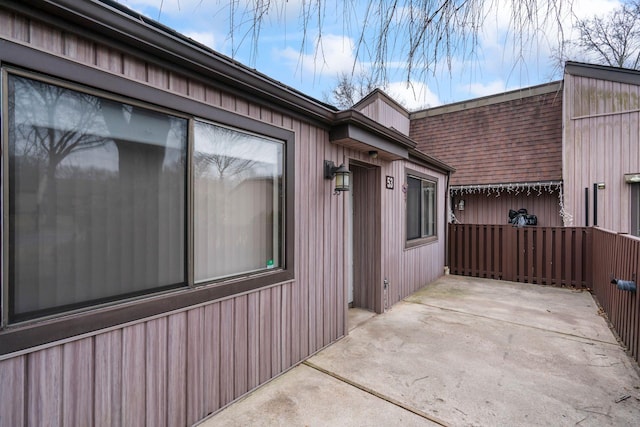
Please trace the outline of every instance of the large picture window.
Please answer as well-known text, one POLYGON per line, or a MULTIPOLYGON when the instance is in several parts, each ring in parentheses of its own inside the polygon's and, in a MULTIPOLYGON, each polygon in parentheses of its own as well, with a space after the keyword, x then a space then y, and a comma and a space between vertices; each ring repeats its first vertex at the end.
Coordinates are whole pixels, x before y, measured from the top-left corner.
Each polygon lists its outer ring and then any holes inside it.
POLYGON ((436 237, 436 209, 437 179, 411 173, 407 175, 406 217, 406 237, 408 242, 413 243, 422 243, 424 239, 430 240, 436 237))
MULTIPOLYGON (((292 194, 293 148, 293 133, 198 103, 168 96, 181 110, 177 112, 150 104, 147 88, 121 81, 143 97, 135 100, 34 73, 7 67, 2 70, 3 96, 3 204, 3 255, 6 265, 2 285, 1 326, 181 288, 198 287, 199 293, 172 293, 170 307, 186 306, 275 283, 292 278, 293 250, 292 194), (221 118, 223 125, 209 118, 221 118)), ((166 311, 167 304, 154 297, 130 312, 130 318, 166 311)), ((165 92, 153 91, 153 95, 165 96, 165 92)))
POLYGON ((62 311, 159 289, 185 285, 185 204, 187 120, 161 112, 13 74, 7 74, 8 119, 9 247, 9 319, 15 321, 62 311))
POLYGON ((194 218, 195 240, 195 281, 199 282, 268 269, 281 267, 281 254, 284 144, 279 141, 196 120, 194 132, 194 189, 195 207, 194 218))

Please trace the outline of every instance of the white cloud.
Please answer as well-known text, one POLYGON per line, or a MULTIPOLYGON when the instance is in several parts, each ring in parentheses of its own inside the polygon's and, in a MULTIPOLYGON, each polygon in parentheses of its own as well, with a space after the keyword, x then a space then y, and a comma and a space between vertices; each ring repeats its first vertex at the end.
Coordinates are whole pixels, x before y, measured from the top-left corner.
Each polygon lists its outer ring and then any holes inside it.
MULTIPOLYGON (((492 2, 485 2, 485 15, 487 18, 484 24, 500 31, 504 31, 509 30, 513 23, 512 20, 516 13, 522 14, 525 21, 529 21, 534 26, 544 24, 545 16, 548 9, 542 1, 538 0, 539 5, 538 9, 533 11, 531 16, 527 16, 530 12, 525 3, 520 0, 500 0, 492 2), (519 11, 514 9, 513 5, 517 5, 523 10, 519 11)), ((557 10, 561 23, 565 29, 570 29, 574 16, 580 19, 589 18, 595 15, 601 16, 608 13, 622 4, 619 0, 575 0, 571 2, 564 1, 562 5, 556 2, 557 10)), ((541 28, 543 31, 552 27, 556 27, 558 19, 554 16, 550 16, 547 22, 546 28, 541 28)), ((551 15, 555 12, 551 10, 551 15)))
MULTIPOLYGON (((602 18, 607 16, 616 9, 622 7, 622 2, 615 0, 590 0, 583 3, 582 2, 579 8, 574 8, 575 18, 574 16, 562 23, 568 30, 565 34, 565 38, 568 40, 577 40, 579 37, 579 32, 570 25, 575 23, 577 19, 583 20, 592 18, 595 16, 602 18)), ((569 52, 569 53, 571 57, 571 52, 569 52)))
POLYGON ((512 85, 524 86, 554 79, 561 78, 555 58, 562 39, 568 40, 577 37, 572 28, 577 18, 582 19, 589 18, 595 15, 604 16, 621 5, 620 0, 576 0, 571 3, 566 1, 559 10, 557 20, 553 10, 548 18, 544 16, 547 12, 546 4, 539 0, 543 6, 534 11, 532 16, 519 23, 512 21, 517 14, 516 7, 525 7, 525 2, 513 0, 497 0, 493 2, 486 2, 485 17, 484 24, 479 33, 476 55, 470 58, 459 57, 456 68, 460 75, 459 80, 466 83, 458 84, 456 90, 458 94, 466 93, 470 96, 484 96, 509 90, 512 85))
POLYGON ((414 81, 410 82, 395 82, 389 83, 385 89, 386 93, 401 104, 406 108, 411 111, 437 106, 441 104, 438 96, 431 91, 428 86, 423 83, 414 81))
POLYGON ((504 92, 508 90, 504 81, 500 80, 496 80, 491 82, 485 83, 471 83, 463 89, 467 91, 475 97, 481 97, 500 93, 504 92))
POLYGON ((579 3, 581 4, 575 6, 573 11, 577 17, 582 19, 586 18, 590 18, 594 16, 594 15, 601 16, 605 15, 609 13, 613 10, 620 7, 623 4, 617 0, 584 0, 579 3))
POLYGON ((492 7, 485 10, 486 19, 480 33, 479 42, 480 51, 486 56, 501 58, 502 65, 496 64, 498 66, 503 66, 520 61, 530 62, 550 57, 553 50, 557 48, 561 38, 568 39, 576 37, 573 27, 576 19, 590 18, 595 15, 604 16, 622 4, 619 0, 582 0, 571 3, 565 2, 555 11, 548 11, 547 7, 539 7, 531 16, 527 15, 524 2, 509 0, 499 0, 495 2, 486 2, 486 7, 492 7), (521 14, 520 21, 514 21, 514 17, 521 14), (523 10, 514 9, 514 5, 519 5, 523 10), (547 12, 551 15, 546 17, 547 12))
MULTIPOLYGON (((199 42, 239 60, 305 92, 317 96, 322 86, 327 86, 341 73, 370 74, 370 59, 364 56, 358 61, 355 57, 356 44, 363 24, 367 33, 377 26, 353 18, 362 15, 368 6, 364 0, 359 0, 355 3, 322 1, 324 9, 314 10, 319 3, 307 0, 271 0, 260 33, 260 43, 255 47, 251 42, 251 14, 256 0, 117 0, 137 11, 141 11, 199 42), (316 44, 316 16, 322 16, 323 26, 319 49, 316 44), (300 17, 304 11, 310 17, 306 27, 300 17), (303 38, 308 42, 301 53, 301 43, 303 38), (234 6, 233 17, 228 5, 234 6), (230 35, 231 25, 237 30, 230 35)), ((492 7, 479 13, 486 18, 479 34, 477 49, 472 56, 467 49, 430 66, 416 67, 410 78, 416 81, 412 87, 400 82, 389 83, 387 93, 394 87, 396 96, 410 108, 420 108, 426 105, 434 106, 442 103, 503 92, 514 86, 525 86, 560 77, 549 73, 550 57, 560 38, 556 19, 551 19, 537 31, 520 33, 511 21, 514 8, 528 3, 518 0, 492 0, 483 3, 492 7), (523 47, 516 42, 520 35, 526 40, 535 40, 523 47)), ((594 15, 603 16, 621 5, 621 0, 573 0, 569 10, 570 0, 564 0, 561 18, 565 38, 572 38, 571 26, 576 17, 583 19, 594 15)), ((387 78, 397 81, 406 79, 406 64, 400 54, 407 47, 399 40, 388 48, 396 54, 386 57, 387 78)), ((391 29, 402 30, 399 19, 408 17, 409 10, 398 6, 391 29)), ((548 4, 556 2, 538 0, 537 21, 535 16, 527 22, 540 22, 548 4)), ((369 9, 370 19, 376 10, 369 9)))
POLYGON ((284 49, 276 51, 275 55, 285 60, 289 66, 297 71, 301 71, 303 76, 309 75, 316 76, 324 75, 334 77, 342 73, 358 73, 363 69, 363 65, 356 61, 354 54, 354 43, 352 39, 346 36, 331 34, 324 34, 319 40, 314 43, 314 53, 302 53, 298 50, 288 47, 284 49))
POLYGON ((214 34, 210 32, 189 31, 182 33, 186 36, 213 49, 216 49, 216 38, 214 34))
MULTIPOLYGON (((192 12, 201 6, 203 0, 116 0, 120 3, 134 10, 139 10, 149 8, 153 8, 157 10, 161 10, 162 13, 173 14, 188 12, 192 12)), ((157 19, 159 17, 156 16, 151 18, 157 19)))
MULTIPOLYGON (((133 10, 139 11, 152 9, 162 17, 162 15, 169 15, 176 16, 181 15, 185 16, 194 14, 207 15, 217 15, 221 14, 227 17, 230 12, 230 6, 232 5, 237 16, 251 17, 256 6, 254 0, 215 1, 209 0, 115 0, 125 5, 133 10)), ((280 23, 284 20, 289 21, 298 19, 304 4, 304 0, 271 0, 265 3, 268 9, 264 16, 265 22, 275 22, 280 23)), ((157 20, 158 15, 150 17, 157 20)), ((248 22, 245 18, 244 22, 248 22)))

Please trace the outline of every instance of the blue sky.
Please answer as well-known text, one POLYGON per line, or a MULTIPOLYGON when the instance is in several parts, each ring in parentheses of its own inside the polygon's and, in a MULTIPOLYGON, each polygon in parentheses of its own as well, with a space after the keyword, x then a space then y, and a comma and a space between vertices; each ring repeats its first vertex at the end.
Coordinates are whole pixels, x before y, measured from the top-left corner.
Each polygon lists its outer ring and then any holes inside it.
MULTIPOLYGON (((262 26, 257 46, 253 43, 249 25, 252 15, 249 8, 256 0, 117 0, 122 4, 163 24, 283 83, 324 101, 336 83, 337 76, 342 72, 369 72, 371 65, 366 59, 356 61, 355 52, 358 37, 362 30, 362 18, 367 2, 351 2, 348 10, 339 0, 326 0, 321 14, 323 21, 321 43, 317 43, 319 31, 313 26, 307 26, 306 33, 300 19, 302 7, 316 2, 307 0, 271 0, 272 7, 262 26), (236 4, 235 14, 230 12, 229 3, 236 4)), ((558 27, 555 22, 544 25, 540 31, 526 36, 536 40, 522 49, 510 42, 510 3, 503 0, 489 0, 493 7, 486 11, 485 25, 480 31, 477 47, 473 55, 461 50, 447 61, 443 60, 434 65, 434 72, 413 74, 408 85, 405 64, 390 51, 387 73, 388 83, 384 90, 411 110, 451 103, 558 80, 562 77, 551 57, 560 37, 558 27)), ((573 9, 564 9, 562 21, 566 37, 571 35, 570 31, 572 19, 590 17, 596 14, 602 16, 620 5, 619 0, 573 0, 573 9)))

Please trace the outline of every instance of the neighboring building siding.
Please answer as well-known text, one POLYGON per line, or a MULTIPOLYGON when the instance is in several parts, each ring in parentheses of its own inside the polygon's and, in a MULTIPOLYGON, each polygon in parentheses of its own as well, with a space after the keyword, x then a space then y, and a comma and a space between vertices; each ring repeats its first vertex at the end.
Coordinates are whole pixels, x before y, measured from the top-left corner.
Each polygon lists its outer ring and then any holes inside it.
POLYGON ((514 183, 560 180, 562 176, 562 95, 560 83, 548 85, 412 113, 410 137, 419 143, 417 148, 453 166, 456 170, 451 179, 451 185, 514 183))
POLYGON ((630 232, 630 202, 631 186, 624 181, 624 173, 640 173, 640 73, 608 68, 608 79, 592 78, 565 73, 564 152, 563 178, 565 183, 565 207, 573 219, 565 225, 585 226, 585 187, 589 192, 589 225, 593 224, 593 183, 605 183, 605 189, 597 190, 598 226, 618 232, 630 232), (621 76, 637 80, 637 84, 612 81, 621 76))
POLYGON ((537 191, 532 191, 528 197, 525 191, 517 195, 502 192, 498 198, 495 194, 467 194, 454 197, 453 212, 456 222, 464 224, 508 224, 508 213, 510 209, 517 210, 524 208, 531 214, 536 215, 539 226, 563 226, 562 219, 559 213, 559 199, 557 190, 550 193, 544 190, 539 196, 537 191), (457 209, 457 202, 461 199, 465 200, 465 209, 461 211, 457 209))

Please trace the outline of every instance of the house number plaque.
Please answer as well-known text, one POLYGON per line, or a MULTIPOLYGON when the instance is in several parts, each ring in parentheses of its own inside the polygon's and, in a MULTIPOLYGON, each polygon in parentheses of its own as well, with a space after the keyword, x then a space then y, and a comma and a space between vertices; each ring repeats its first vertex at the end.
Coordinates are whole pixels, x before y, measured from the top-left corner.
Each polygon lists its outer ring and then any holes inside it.
POLYGON ((390 176, 386 176, 386 188, 389 189, 394 189, 394 177, 390 176))

